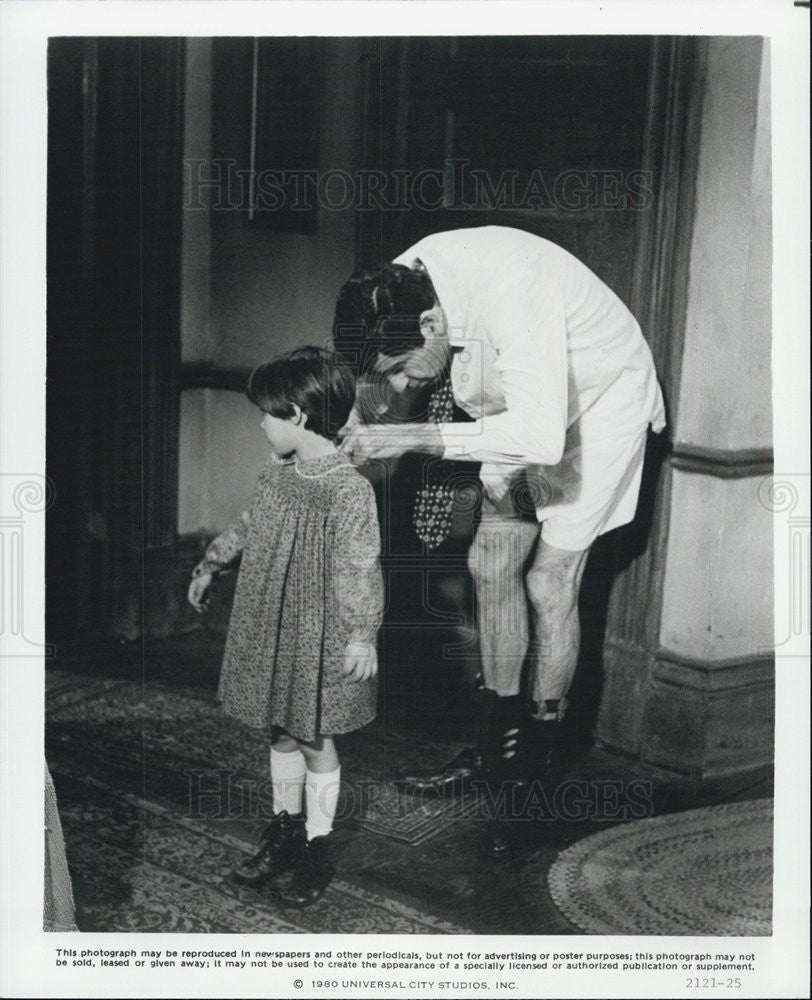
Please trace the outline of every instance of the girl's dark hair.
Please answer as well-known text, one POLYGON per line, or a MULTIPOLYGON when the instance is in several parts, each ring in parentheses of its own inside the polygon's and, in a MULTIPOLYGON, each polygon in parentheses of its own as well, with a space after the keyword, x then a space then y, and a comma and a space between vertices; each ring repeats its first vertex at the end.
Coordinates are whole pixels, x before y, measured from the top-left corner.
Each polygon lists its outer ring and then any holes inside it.
POLYGON ((356 384, 354 372, 342 358, 333 353, 317 347, 308 346, 282 354, 256 368, 249 377, 246 393, 249 399, 263 411, 280 418, 294 417, 293 403, 297 405, 306 416, 305 427, 323 437, 335 441, 339 430, 347 423, 355 398, 356 384))
POLYGON ((355 272, 341 288, 336 306, 333 328, 334 348, 360 373, 368 371, 380 353, 396 356, 424 344, 424 339, 420 332, 420 315, 435 305, 436 293, 428 273, 423 269, 414 269, 395 264, 387 264, 378 270, 360 270, 355 272))

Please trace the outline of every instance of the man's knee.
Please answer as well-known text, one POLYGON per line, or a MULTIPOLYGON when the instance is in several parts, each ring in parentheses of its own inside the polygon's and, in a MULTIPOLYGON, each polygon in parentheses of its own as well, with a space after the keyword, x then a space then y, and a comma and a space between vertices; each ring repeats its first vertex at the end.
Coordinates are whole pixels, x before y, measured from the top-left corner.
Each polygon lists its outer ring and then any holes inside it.
POLYGON ((516 523, 508 523, 481 525, 468 552, 468 566, 475 583, 479 587, 496 587, 508 582, 514 581, 521 575, 526 556, 526 546, 520 526, 516 523))
POLYGON ((526 585, 528 598, 538 613, 551 613, 566 614, 577 608, 580 585, 587 552, 571 552, 555 549, 540 543, 540 548, 536 558, 526 574, 526 585))

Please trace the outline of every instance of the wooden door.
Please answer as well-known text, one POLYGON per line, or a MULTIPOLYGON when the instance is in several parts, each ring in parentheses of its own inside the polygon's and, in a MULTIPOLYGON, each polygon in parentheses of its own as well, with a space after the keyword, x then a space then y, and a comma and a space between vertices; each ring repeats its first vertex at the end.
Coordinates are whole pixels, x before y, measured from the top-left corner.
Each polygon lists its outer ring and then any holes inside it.
POLYGON ((361 255, 370 260, 387 259, 430 232, 488 224, 517 226, 550 239, 576 254, 628 303, 630 297, 635 234, 639 213, 650 209, 653 198, 643 174, 644 137, 651 44, 646 38, 489 38, 471 37, 389 40, 372 43, 367 57, 371 103, 365 166, 380 171, 387 186, 381 196, 385 209, 379 214, 361 212, 361 255))

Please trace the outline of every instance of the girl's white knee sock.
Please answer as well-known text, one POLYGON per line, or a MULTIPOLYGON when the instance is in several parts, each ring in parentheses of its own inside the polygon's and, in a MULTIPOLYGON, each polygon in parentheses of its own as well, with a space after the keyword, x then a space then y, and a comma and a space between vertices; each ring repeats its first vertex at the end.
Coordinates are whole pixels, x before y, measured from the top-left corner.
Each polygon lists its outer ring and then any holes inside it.
POLYGON ((271 747, 270 754, 270 765, 273 801, 272 806, 275 814, 285 810, 291 815, 296 815, 302 812, 302 800, 306 769, 305 758, 299 748, 291 752, 280 752, 271 747))
POLYGON ((339 795, 341 770, 340 766, 333 771, 324 773, 307 772, 305 785, 306 819, 305 825, 308 840, 329 834, 332 830, 339 795))

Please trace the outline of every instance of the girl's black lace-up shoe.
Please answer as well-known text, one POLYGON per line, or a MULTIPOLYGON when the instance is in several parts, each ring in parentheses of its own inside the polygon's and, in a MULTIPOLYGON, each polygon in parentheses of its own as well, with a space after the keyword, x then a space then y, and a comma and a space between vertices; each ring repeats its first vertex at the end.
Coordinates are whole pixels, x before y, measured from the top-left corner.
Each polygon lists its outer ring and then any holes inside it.
POLYGON ((260 836, 258 848, 254 854, 232 870, 232 877, 238 882, 245 885, 258 885, 296 867, 302 852, 305 841, 304 820, 302 816, 291 816, 286 810, 274 815, 260 836))
POLYGON ((331 858, 331 834, 315 837, 305 843, 294 871, 290 885, 280 890, 278 899, 281 904, 299 908, 305 907, 315 903, 321 896, 334 875, 334 870, 331 858))

